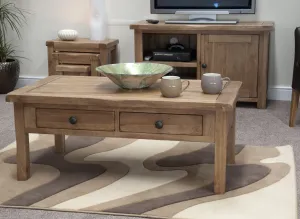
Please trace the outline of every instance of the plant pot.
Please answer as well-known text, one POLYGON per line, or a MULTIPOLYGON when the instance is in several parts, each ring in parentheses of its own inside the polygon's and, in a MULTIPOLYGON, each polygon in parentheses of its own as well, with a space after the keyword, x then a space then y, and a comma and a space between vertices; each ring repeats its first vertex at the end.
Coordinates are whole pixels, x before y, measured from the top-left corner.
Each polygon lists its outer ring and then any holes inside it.
POLYGON ((15 87, 19 78, 20 67, 19 62, 18 60, 9 59, 5 62, 0 62, 0 94, 6 94, 14 90, 15 87))

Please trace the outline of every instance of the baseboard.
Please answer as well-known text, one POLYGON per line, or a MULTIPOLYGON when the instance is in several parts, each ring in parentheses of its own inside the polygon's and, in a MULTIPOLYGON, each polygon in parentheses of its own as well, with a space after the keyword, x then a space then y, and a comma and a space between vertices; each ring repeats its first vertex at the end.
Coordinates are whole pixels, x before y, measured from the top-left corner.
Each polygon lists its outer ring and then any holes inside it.
POLYGON ((21 76, 18 81, 18 82, 16 86, 16 88, 20 88, 34 83, 37 82, 37 81, 42 79, 46 77, 27 77, 21 76))
POLYGON ((268 94, 268 99, 272 100, 276 100, 289 101, 291 100, 292 90, 292 88, 291 87, 283 86, 272 86, 274 87, 269 87, 268 94))
MULTIPOLYGON (((291 87, 283 86, 272 86, 274 87, 270 87, 268 91, 268 99, 273 100, 291 101, 292 90, 292 88, 291 87)), ((16 88, 20 88, 34 83, 39 80, 45 78, 43 77, 20 77, 20 78, 17 84, 16 88)))

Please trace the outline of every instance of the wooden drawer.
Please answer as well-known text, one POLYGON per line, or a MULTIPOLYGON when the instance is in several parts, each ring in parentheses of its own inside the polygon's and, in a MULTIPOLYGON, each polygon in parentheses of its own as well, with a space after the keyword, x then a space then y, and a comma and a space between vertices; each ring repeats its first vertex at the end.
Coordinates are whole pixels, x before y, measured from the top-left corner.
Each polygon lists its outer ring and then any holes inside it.
POLYGON ((66 129, 81 130, 104 131, 115 131, 114 122, 114 112, 99 111, 79 110, 73 110, 51 109, 36 109, 36 119, 37 127, 40 128, 66 129))
POLYGON ((203 117, 199 115, 187 115, 165 114, 143 113, 132 113, 120 112, 120 131, 123 132, 146 133, 157 134, 184 135, 188 135, 201 136, 203 135, 203 117))
POLYGON ((90 65, 93 59, 94 60, 98 61, 98 62, 100 66, 100 56, 99 54, 85 53, 55 53, 57 54, 53 54, 53 57, 57 59, 60 64, 75 64, 90 65))
POLYGON ((66 75, 73 76, 71 75, 78 76, 90 76, 91 74, 91 69, 90 65, 57 65, 56 68, 56 74, 61 75, 66 75))
POLYGON ((56 71, 59 72, 75 72, 79 73, 86 72, 90 72, 91 70, 90 66, 88 65, 57 65, 56 67, 56 71))

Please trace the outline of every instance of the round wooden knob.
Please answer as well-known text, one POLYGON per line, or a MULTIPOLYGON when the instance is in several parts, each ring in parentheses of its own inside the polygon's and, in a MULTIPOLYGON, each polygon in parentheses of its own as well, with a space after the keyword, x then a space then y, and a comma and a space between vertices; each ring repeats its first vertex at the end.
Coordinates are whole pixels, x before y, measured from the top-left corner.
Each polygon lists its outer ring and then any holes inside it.
POLYGON ((77 118, 75 116, 71 116, 69 119, 70 124, 75 125, 77 122, 77 118))
POLYGON ((205 64, 202 64, 202 68, 206 69, 207 68, 207 64, 203 63, 205 64))
POLYGON ((158 129, 162 129, 164 125, 163 126, 163 121, 158 121, 155 123, 155 127, 158 129))

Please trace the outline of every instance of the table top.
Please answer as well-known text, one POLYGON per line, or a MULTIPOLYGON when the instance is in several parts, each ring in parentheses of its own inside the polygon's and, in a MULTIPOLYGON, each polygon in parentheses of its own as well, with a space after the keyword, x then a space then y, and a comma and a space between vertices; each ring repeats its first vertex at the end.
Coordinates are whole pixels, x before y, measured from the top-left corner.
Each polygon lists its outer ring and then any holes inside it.
POLYGON ((232 109, 235 106, 242 83, 241 82, 233 81, 226 87, 220 95, 207 95, 202 92, 201 85, 201 81, 197 80, 190 80, 190 85, 188 89, 182 93, 181 97, 175 98, 166 98, 162 97, 159 87, 159 81, 151 87, 147 89, 135 90, 125 90, 120 88, 112 82, 107 77, 63 76, 50 76, 32 85, 21 88, 8 94, 6 100, 10 102, 42 104, 80 105, 93 105, 104 107, 112 107, 117 108, 130 107, 145 108, 149 107, 154 108, 195 109, 214 108, 219 107, 232 109))
POLYGON ((95 40, 91 40, 87 38, 79 38, 74 41, 63 41, 59 39, 50 40, 46 41, 46 46, 52 46, 61 44, 64 45, 85 45, 85 46, 87 45, 92 48, 109 48, 118 44, 119 42, 119 40, 115 39, 108 39, 100 41, 95 40))
POLYGON ((272 31, 274 28, 274 22, 268 21, 246 22, 240 22, 236 24, 200 24, 202 25, 196 24, 166 24, 165 21, 161 21, 157 24, 150 24, 146 21, 144 20, 130 25, 130 28, 133 29, 145 31, 149 30, 150 31, 158 30, 189 31, 244 31, 259 31, 257 32, 264 31, 272 31))

